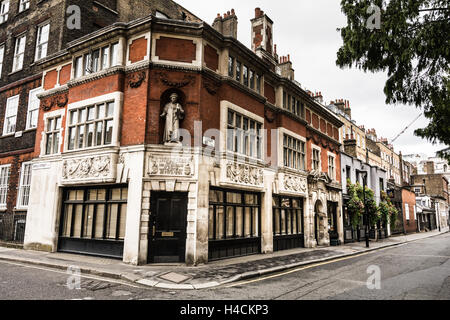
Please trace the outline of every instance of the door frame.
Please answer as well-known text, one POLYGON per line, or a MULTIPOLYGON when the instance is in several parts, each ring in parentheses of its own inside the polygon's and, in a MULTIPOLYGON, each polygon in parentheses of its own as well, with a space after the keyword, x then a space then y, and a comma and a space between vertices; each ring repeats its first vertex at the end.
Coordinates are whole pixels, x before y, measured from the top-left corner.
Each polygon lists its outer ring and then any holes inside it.
POLYGON ((178 196, 184 200, 183 205, 185 208, 184 217, 182 220, 182 226, 180 235, 179 243, 184 249, 179 251, 179 261, 174 263, 183 263, 186 261, 187 243, 187 233, 188 193, 186 192, 175 192, 159 191, 151 192, 150 199, 150 212, 148 232, 148 241, 147 264, 155 263, 155 257, 156 257, 154 248, 158 245, 157 239, 161 239, 161 237, 157 237, 156 232, 156 226, 158 214, 156 206, 158 198, 162 195, 170 198, 172 207, 172 200, 174 196, 178 196))

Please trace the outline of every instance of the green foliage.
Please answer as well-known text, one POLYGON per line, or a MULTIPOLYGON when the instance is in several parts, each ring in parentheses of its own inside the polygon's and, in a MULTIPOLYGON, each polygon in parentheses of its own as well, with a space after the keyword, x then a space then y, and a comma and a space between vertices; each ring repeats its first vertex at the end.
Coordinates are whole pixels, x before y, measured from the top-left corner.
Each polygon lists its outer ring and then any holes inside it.
MULTIPOLYGON (((363 187, 358 183, 353 185, 350 180, 347 180, 348 192, 350 199, 348 206, 348 210, 351 216, 352 224, 355 228, 360 224, 362 216, 365 214, 364 201, 364 196, 363 187)), ((379 209, 377 205, 375 200, 374 193, 371 189, 366 186, 365 191, 365 203, 370 220, 371 226, 375 226, 380 218, 379 209)))
POLYGON ((391 227, 394 228, 395 226, 396 221, 398 217, 398 211, 392 203, 386 192, 382 191, 381 194, 381 199, 379 207, 380 215, 381 218, 384 223, 390 223, 391 227))
MULTIPOLYGON (((354 66, 365 71, 376 72, 385 71, 388 77, 384 90, 386 97, 386 103, 391 104, 404 103, 423 109, 425 116, 430 120, 430 124, 425 128, 417 130, 415 134, 434 143, 439 141, 450 146, 450 82, 449 78, 450 64, 450 2, 446 0, 341 0, 341 8, 347 19, 347 26, 339 30, 343 40, 343 45, 337 53, 337 65, 342 68, 354 66), (380 29, 373 29, 367 28, 367 24, 374 12, 367 9, 373 5, 378 6, 381 10, 381 22, 380 29)), ((450 160, 450 151, 446 150, 440 155, 450 160)))

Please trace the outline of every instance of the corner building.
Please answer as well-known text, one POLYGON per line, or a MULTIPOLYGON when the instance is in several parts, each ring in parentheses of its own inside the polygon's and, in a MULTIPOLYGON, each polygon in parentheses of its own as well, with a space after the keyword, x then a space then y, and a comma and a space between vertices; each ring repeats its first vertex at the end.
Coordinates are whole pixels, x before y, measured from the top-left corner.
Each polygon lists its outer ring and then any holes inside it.
POLYGON ((294 72, 289 58, 277 56, 272 39, 272 21, 258 8, 252 23, 252 51, 236 40, 237 20, 234 10, 216 18, 212 27, 202 22, 191 22, 151 16, 128 23, 115 24, 70 43, 68 48, 45 60, 39 120, 25 242, 27 249, 81 253, 118 258, 129 264, 179 262, 195 265, 219 259, 301 247, 313 247, 343 242, 339 130, 343 123, 294 81, 294 72), (179 118, 180 140, 165 143, 166 118, 163 113, 174 92, 184 112, 179 118), (70 80, 61 83, 60 71, 65 67, 71 70, 70 80))

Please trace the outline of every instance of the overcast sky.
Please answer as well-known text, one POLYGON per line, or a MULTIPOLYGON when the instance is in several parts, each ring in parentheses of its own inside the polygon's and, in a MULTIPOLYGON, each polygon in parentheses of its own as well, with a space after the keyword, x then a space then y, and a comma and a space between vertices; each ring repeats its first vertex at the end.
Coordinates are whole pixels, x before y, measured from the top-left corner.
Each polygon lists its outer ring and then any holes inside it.
MULTIPOLYGON (((346 19, 340 8, 339 0, 230 0, 225 1, 183 0, 175 0, 180 4, 211 25, 218 12, 222 14, 234 8, 238 19, 238 40, 250 48, 251 28, 250 19, 254 18, 254 9, 259 6, 274 22, 274 43, 280 56, 290 54, 295 72, 295 78, 305 88, 314 92, 321 91, 326 102, 337 99, 349 100, 351 105, 353 119, 357 121, 357 125, 365 125, 366 129, 375 128, 379 137, 384 137, 391 140, 407 127, 422 111, 412 106, 398 106, 386 105, 383 90, 386 79, 386 75, 382 73, 374 74, 368 73, 355 69, 347 69, 343 70, 336 66, 336 53, 342 44, 342 39, 336 29, 346 25, 346 19)), ((395 151, 405 154, 416 153, 424 153, 432 157, 437 150, 445 149, 444 145, 434 145, 413 135, 414 129, 427 126, 428 122, 423 116, 394 143, 395 151)))

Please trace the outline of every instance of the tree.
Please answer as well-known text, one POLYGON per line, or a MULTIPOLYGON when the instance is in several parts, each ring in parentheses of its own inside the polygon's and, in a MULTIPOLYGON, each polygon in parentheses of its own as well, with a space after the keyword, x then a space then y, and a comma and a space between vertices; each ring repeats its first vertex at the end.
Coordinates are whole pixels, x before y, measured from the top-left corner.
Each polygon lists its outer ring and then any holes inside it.
MULTIPOLYGON (((365 71, 375 72, 387 71, 388 78, 384 90, 387 105, 400 103, 413 105, 423 110, 430 123, 427 127, 415 131, 416 135, 426 139, 434 144, 438 142, 450 145, 450 82, 449 78, 450 64, 450 6, 448 0, 341 0, 342 11, 347 17, 347 26, 339 30, 343 40, 343 45, 337 53, 337 65, 342 68, 354 66, 365 71)), ((440 156, 445 157, 450 162, 450 151, 447 149, 440 152, 440 156)))

